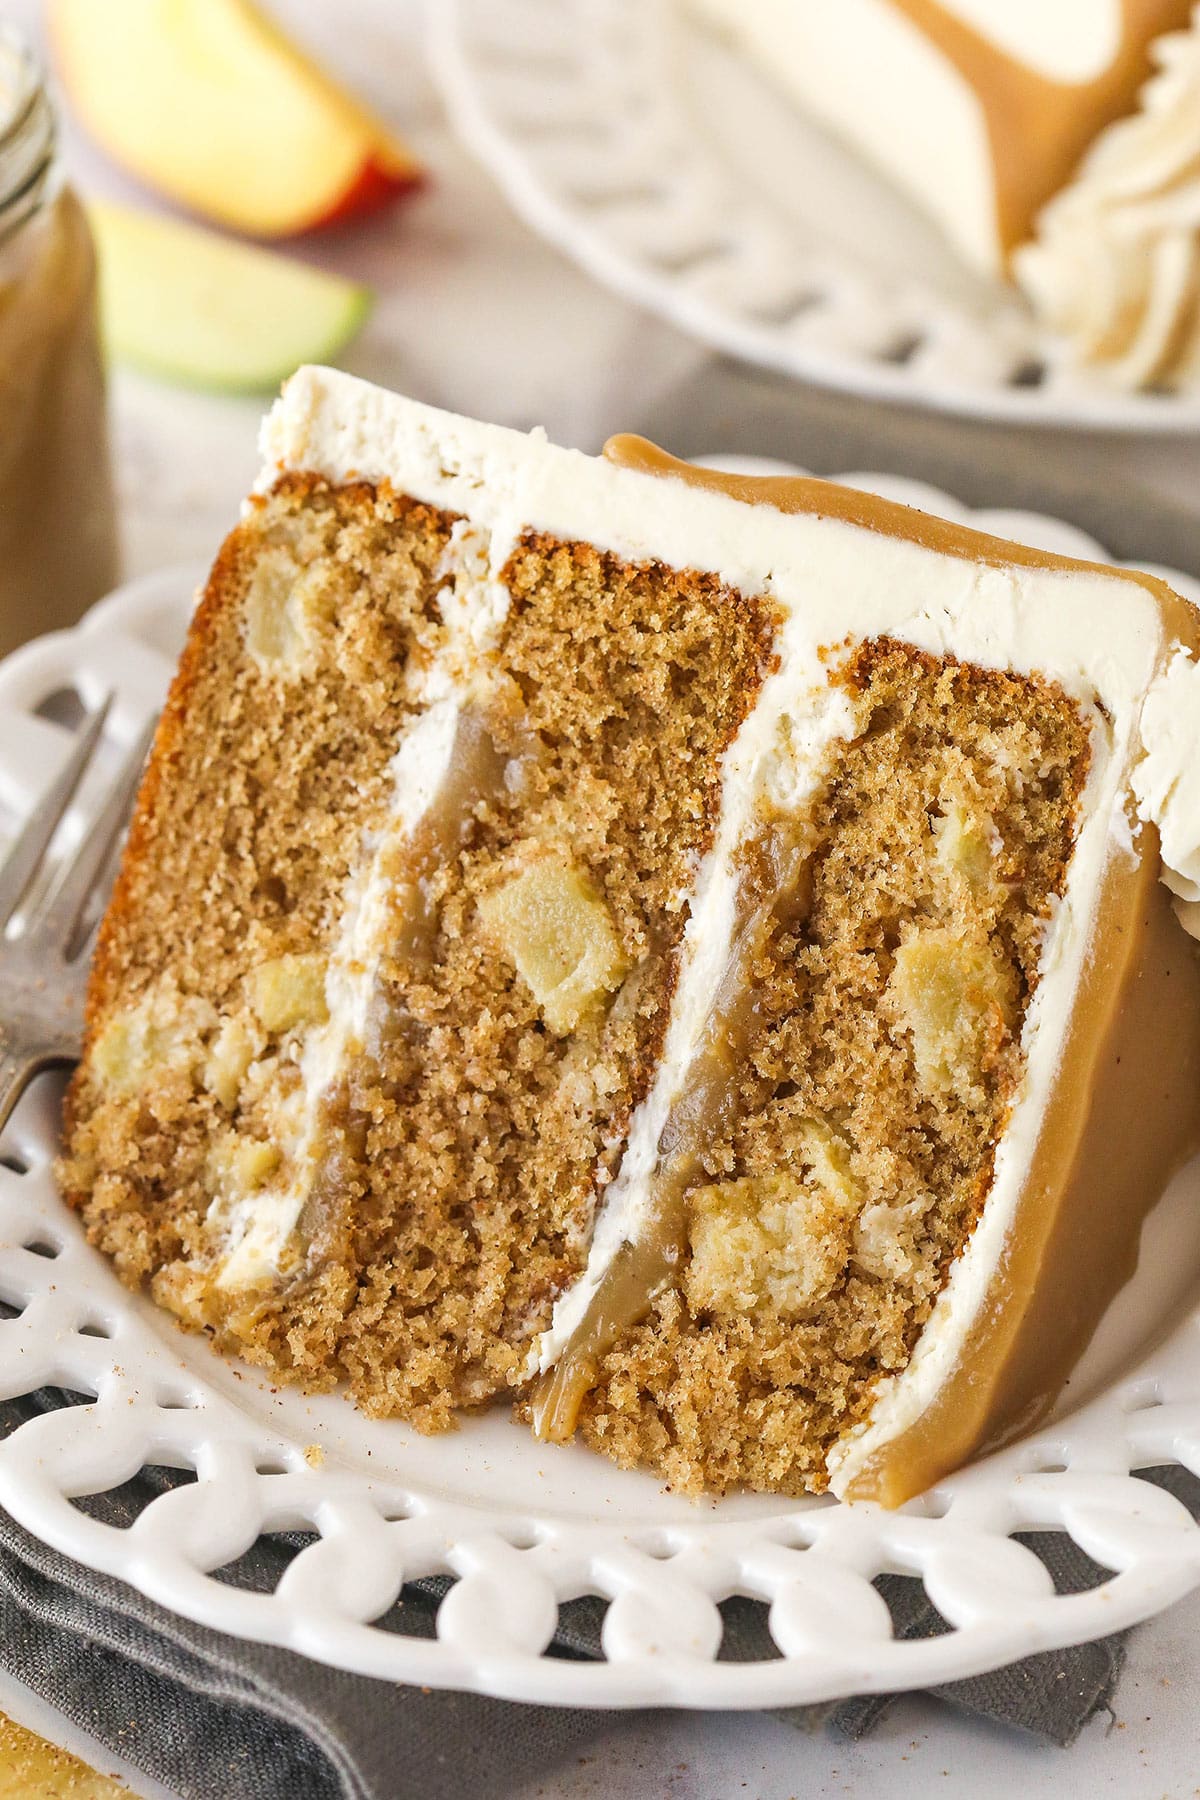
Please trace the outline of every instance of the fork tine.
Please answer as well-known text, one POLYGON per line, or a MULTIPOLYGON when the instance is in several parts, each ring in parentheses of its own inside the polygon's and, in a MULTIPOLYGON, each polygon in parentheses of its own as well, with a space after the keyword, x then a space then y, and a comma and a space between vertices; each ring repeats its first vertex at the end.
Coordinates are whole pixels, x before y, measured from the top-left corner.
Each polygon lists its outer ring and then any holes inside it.
POLYGON ((91 916, 82 935, 75 934, 65 947, 68 960, 73 964, 90 964, 114 884, 121 864, 123 849, 123 834, 119 829, 112 839, 107 852, 102 860, 88 902, 95 896, 98 902, 92 910, 87 904, 79 911, 78 928, 83 928, 87 913, 91 910, 91 916))
POLYGON ((41 912, 31 922, 29 932, 67 956, 81 915, 130 812, 157 721, 153 718, 143 729, 112 784, 101 807, 41 912))
POLYGON ((110 693, 90 716, 65 764, 37 805, 0 866, 0 929, 7 924, 30 883, 91 759, 105 722, 112 698, 110 693))
POLYGON ((95 891, 103 897, 103 903, 97 907, 83 935, 76 940, 69 941, 66 951, 69 963, 88 967, 93 957, 101 926, 104 920, 108 901, 119 869, 121 840, 118 835, 101 869, 95 891))

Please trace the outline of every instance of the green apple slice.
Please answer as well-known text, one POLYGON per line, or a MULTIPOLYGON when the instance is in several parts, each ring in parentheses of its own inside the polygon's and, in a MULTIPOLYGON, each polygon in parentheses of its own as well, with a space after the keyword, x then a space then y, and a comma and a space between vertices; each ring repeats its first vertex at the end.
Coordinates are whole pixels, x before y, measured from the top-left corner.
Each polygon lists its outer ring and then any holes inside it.
POLYGON ((366 287, 283 256, 163 215, 98 200, 88 207, 99 255, 102 329, 110 355, 144 370, 187 385, 226 392, 259 392, 274 388, 301 363, 331 361, 363 324, 373 299, 366 287))

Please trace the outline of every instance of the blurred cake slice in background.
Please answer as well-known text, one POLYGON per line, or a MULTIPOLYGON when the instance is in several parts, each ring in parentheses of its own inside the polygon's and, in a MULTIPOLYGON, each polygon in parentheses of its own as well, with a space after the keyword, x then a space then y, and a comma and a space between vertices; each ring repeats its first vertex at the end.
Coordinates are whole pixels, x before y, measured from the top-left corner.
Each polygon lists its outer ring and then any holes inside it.
POLYGON ((1192 0, 805 0, 690 0, 695 7, 749 53, 805 110, 848 142, 936 221, 965 260, 982 274, 1015 278, 1066 355, 1125 387, 1180 386, 1200 380, 1200 15, 1192 0))

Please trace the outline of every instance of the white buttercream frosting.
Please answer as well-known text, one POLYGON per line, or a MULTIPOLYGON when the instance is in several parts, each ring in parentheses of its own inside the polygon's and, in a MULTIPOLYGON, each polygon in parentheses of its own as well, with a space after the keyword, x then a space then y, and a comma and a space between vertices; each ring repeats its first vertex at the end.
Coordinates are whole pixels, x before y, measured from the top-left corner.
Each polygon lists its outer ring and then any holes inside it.
POLYGON ((1190 29, 1163 37, 1151 49, 1159 71, 1143 90, 1137 112, 1109 126, 1098 137, 1073 180, 1040 212, 1033 241, 1016 252, 1013 269, 1041 320, 1062 337, 1073 360, 1098 366, 1113 383, 1132 388, 1154 384, 1178 386, 1200 379, 1200 7, 1190 29))
POLYGON ((635 1240, 651 1205, 659 1142, 673 1107, 685 1092, 733 951, 740 877, 736 853, 756 830, 764 800, 801 811, 825 776, 830 748, 855 730, 855 709, 845 689, 831 685, 799 612, 786 619, 777 646, 779 664, 722 760, 722 806, 713 845, 697 871, 682 945, 681 964, 664 1045, 650 1091, 634 1115, 618 1174, 604 1197, 584 1274, 556 1304, 551 1323, 534 1348, 530 1364, 543 1371, 551 1366, 580 1323, 606 1271, 624 1243, 635 1240))
MULTIPOLYGON (((621 1168, 599 1208, 585 1274, 560 1302, 538 1360, 550 1362, 621 1243, 638 1232, 662 1124, 701 1039, 715 980, 729 949, 734 897, 730 862, 760 796, 802 804, 848 721, 827 680, 821 652, 830 646, 882 635, 985 666, 1040 673, 1077 699, 1092 720, 1093 755, 1077 839, 1061 902, 1047 926, 1041 980, 1024 1024, 1025 1074, 999 1154, 984 1217, 954 1271, 908 1370, 888 1386, 868 1422, 837 1452, 834 1486, 843 1487, 870 1453, 918 1415, 954 1364, 989 1291, 1038 1135, 1080 978, 1090 953, 1099 893, 1111 861, 1134 854, 1125 805, 1134 790, 1142 817, 1158 825, 1174 889, 1186 902, 1200 898, 1200 676, 1168 636, 1158 596, 1128 574, 1096 568, 1029 566, 937 550, 904 536, 813 513, 787 514, 557 448, 544 440, 446 415, 329 371, 304 370, 293 379, 264 427, 264 487, 283 469, 390 481, 398 490, 471 520, 470 602, 444 659, 466 655, 476 628, 485 642, 507 603, 499 577, 512 546, 527 529, 594 543, 627 559, 711 572, 740 592, 768 597, 780 616, 779 663, 726 755, 722 807, 713 849, 699 864, 661 1066, 632 1126, 621 1168)), ((437 792, 435 774, 398 786, 396 831, 437 792)), ((346 967, 370 967, 356 920, 372 913, 355 889, 348 904, 346 967)), ((411 729, 443 741, 436 709, 448 701, 434 667, 424 712, 411 729)), ((311 1094, 330 1074, 315 1053, 311 1094)), ((417 753, 400 745, 398 769, 417 753)))
POLYGON ((978 97, 934 43, 888 0, 691 0, 691 4, 734 40, 802 110, 838 136, 933 219, 967 262, 987 275, 1000 274, 1003 265, 992 156, 986 118, 978 97))
MULTIPOLYGON (((1200 901, 1200 664, 1181 648, 1149 690, 1142 712, 1141 733, 1144 754, 1133 770, 1132 783, 1142 818, 1157 822, 1161 839, 1165 884, 1192 908, 1200 901)), ((1193 935, 1200 937, 1195 911, 1181 912, 1181 918, 1193 935)))

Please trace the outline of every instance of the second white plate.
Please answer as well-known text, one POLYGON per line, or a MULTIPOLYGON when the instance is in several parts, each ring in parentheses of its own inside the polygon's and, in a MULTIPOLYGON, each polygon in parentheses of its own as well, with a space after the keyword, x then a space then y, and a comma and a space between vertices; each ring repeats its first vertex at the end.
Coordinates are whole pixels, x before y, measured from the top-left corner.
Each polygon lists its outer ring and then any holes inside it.
POLYGON ((744 59, 693 20, 682 0, 427 0, 434 68, 457 129, 493 174, 518 213, 601 281, 722 352, 822 386, 979 417, 1047 425, 1140 432, 1194 432, 1200 425, 1200 395, 1121 393, 1090 374, 1065 368, 1014 291, 971 275, 925 218, 847 150, 800 116, 744 59))

